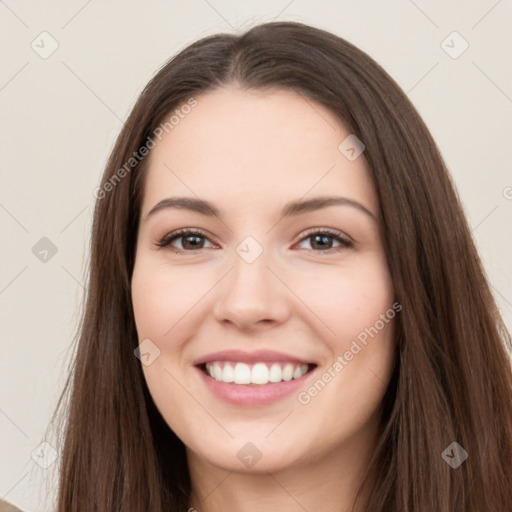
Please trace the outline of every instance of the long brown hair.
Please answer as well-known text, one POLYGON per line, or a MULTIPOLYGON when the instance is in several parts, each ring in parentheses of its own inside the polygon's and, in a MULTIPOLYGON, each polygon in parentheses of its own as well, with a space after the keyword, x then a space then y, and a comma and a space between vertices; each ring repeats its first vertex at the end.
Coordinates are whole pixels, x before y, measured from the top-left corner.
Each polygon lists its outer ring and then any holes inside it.
POLYGON ((57 511, 137 512, 186 510, 191 487, 184 446, 167 425, 153 404, 134 350, 138 344, 131 301, 130 286, 147 158, 135 158, 174 110, 218 86, 234 82, 251 89, 273 88, 290 89, 329 108, 365 144, 365 154, 379 199, 385 250, 396 296, 403 309, 396 319, 397 347, 395 369, 383 403, 382 432, 370 466, 378 476, 365 508, 374 512, 483 512, 504 512, 512 507, 512 374, 508 351, 512 352, 512 342, 497 309, 458 198, 439 151, 420 116, 394 80, 364 52, 329 32, 291 21, 260 24, 240 35, 223 34, 206 37, 184 49, 161 69, 142 92, 118 138, 96 196, 86 303, 77 338, 77 351, 69 378, 56 410, 64 426, 57 511), (469 454, 467 460, 455 469, 442 459, 442 452, 455 441, 469 454))

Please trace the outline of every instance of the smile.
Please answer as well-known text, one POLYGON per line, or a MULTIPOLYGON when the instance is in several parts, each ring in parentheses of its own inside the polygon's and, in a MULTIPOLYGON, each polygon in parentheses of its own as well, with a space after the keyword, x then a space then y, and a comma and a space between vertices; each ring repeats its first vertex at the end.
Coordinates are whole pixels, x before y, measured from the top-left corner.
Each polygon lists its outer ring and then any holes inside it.
POLYGON ((241 362, 223 361, 214 361, 204 364, 204 370, 209 376, 217 381, 227 383, 231 383, 239 385, 266 385, 270 383, 274 383, 285 382, 300 378, 310 370, 312 365, 306 364, 299 364, 291 362, 257 362, 254 364, 249 364, 241 362))
POLYGON ((272 350, 259 350, 249 352, 237 349, 230 349, 204 355, 193 361, 192 364, 201 382, 212 395, 224 402, 241 407, 267 406, 297 393, 309 380, 313 379, 319 367, 318 363, 311 360, 308 356, 302 357, 272 350))

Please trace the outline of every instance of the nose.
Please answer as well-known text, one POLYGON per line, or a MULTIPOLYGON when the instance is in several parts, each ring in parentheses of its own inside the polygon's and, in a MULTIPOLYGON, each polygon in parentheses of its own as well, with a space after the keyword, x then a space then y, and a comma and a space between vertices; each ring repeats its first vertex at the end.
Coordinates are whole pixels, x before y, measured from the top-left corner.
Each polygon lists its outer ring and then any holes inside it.
POLYGON ((275 269, 269 267, 265 252, 251 264, 237 254, 234 255, 232 268, 217 288, 217 299, 214 309, 214 316, 220 323, 233 325, 242 330, 259 330, 276 326, 286 321, 290 314, 289 290, 279 277, 275 269))

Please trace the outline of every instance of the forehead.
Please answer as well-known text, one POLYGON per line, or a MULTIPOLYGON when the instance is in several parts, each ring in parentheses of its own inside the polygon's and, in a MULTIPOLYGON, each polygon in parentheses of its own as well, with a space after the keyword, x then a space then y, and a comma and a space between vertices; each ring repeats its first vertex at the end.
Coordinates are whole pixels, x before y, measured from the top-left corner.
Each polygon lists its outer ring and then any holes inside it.
POLYGON ((231 85, 195 97, 197 105, 180 116, 179 122, 159 141, 149 155, 143 209, 148 211, 152 205, 167 195, 196 195, 220 201, 245 199, 245 203, 267 201, 272 198, 281 203, 307 194, 316 195, 338 192, 364 201, 370 209, 377 210, 376 199, 364 155, 351 162, 337 148, 351 133, 332 111, 309 98, 289 90, 247 90, 231 85))

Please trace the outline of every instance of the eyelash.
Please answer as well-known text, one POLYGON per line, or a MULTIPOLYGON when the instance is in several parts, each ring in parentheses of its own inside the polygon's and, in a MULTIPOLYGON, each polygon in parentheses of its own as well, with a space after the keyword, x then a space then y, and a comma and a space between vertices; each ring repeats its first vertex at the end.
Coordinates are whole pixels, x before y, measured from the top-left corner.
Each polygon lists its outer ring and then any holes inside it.
MULTIPOLYGON (((325 228, 312 228, 305 232, 299 242, 301 242, 315 235, 326 236, 334 239, 340 243, 340 246, 331 248, 326 250, 322 250, 308 249, 308 251, 312 251, 316 253, 325 254, 332 254, 344 249, 353 247, 353 242, 341 235, 341 232, 325 228)), ((208 239, 208 235, 200 230, 185 229, 181 229, 168 234, 155 244, 160 248, 167 248, 171 249, 170 244, 175 240, 181 238, 185 238, 188 236, 196 236, 202 238, 208 239)), ((198 252, 206 248, 200 248, 196 250, 188 250, 171 247, 175 250, 176 254, 198 252)))

